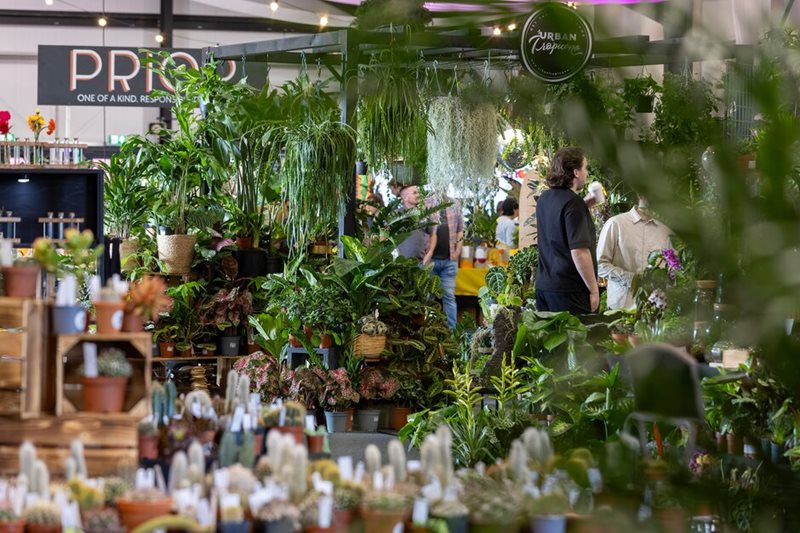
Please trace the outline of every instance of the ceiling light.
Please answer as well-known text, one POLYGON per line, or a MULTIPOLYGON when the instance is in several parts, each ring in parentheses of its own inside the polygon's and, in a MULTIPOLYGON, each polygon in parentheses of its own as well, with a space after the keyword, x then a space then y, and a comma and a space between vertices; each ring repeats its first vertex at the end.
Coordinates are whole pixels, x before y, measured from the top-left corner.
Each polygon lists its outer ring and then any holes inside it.
POLYGON ((517 27, 515 23, 512 23, 508 25, 508 31, 514 31, 516 28, 517 27))
POLYGON ((101 16, 98 20, 97 22, 100 27, 106 27, 108 22, 105 16, 101 16))
POLYGON ((54 0, 45 0, 45 4, 49 6, 52 6, 54 4, 54 0))
POLYGON ((161 43, 163 43, 164 39, 164 36, 160 33, 155 36, 155 38, 156 42, 161 43))
POLYGON ((324 15, 320 17, 320 27, 324 27, 327 26, 328 22, 328 17, 325 15, 324 15))
POLYGON ((501 34, 501 29, 498 27, 494 27, 493 32, 494 35, 497 36, 501 34))
MULTIPOLYGON (((19 177, 17 181, 20 183, 27 183, 31 180, 27 176, 20 178, 19 177)), ((52 2, 52 0, 51 0, 51 4, 52 2)))
POLYGON ((270 8, 272 12, 275 12, 278 8, 279 6, 277 0, 273 0, 270 4, 270 8))

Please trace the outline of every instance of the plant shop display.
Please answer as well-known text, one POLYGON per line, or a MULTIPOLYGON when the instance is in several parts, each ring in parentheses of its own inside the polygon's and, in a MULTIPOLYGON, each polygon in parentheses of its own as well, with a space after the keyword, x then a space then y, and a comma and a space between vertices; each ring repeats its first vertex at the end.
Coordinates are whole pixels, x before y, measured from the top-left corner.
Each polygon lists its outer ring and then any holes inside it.
POLYGON ((128 362, 125 352, 116 348, 105 348, 97 356, 95 369, 88 369, 85 363, 82 368, 83 410, 93 412, 118 412, 122 411, 127 383, 132 374, 132 365, 128 362))
POLYGON ((221 333, 220 338, 220 355, 240 355, 240 337, 238 329, 240 325, 246 324, 248 315, 252 312, 252 294, 245 289, 235 287, 229 290, 221 288, 211 299, 205 307, 203 317, 201 321, 204 326, 215 326, 221 333))
POLYGON ((125 313, 122 331, 129 332, 142 331, 145 323, 157 322, 161 314, 170 311, 172 307, 172 301, 166 294, 166 283, 158 276, 147 276, 131 283, 125 298, 125 313))
POLYGON ((327 371, 320 394, 319 402, 325 411, 327 429, 329 433, 338 433, 346 431, 346 426, 350 415, 347 409, 357 404, 360 398, 358 393, 353 387, 347 372, 345 368, 340 368, 327 371))

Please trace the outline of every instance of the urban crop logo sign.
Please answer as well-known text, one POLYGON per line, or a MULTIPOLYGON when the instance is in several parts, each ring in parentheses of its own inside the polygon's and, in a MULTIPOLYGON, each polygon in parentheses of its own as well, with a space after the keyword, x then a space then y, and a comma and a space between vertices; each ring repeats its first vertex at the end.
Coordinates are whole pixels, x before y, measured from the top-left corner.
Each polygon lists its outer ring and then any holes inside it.
POLYGON ((521 33, 521 58, 527 70, 534 76, 543 81, 552 83, 564 81, 575 75, 586 65, 592 54, 593 35, 588 22, 573 9, 558 3, 550 3, 538 7, 528 18, 521 33))

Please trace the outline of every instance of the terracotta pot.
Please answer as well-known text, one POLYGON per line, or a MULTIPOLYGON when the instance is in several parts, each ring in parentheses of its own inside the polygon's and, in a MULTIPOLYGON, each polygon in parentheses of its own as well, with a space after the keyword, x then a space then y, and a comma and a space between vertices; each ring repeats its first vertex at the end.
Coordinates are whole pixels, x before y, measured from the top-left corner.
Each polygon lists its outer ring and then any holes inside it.
POLYGON ((214 356, 216 353, 216 345, 212 345, 208 347, 202 347, 201 350, 201 355, 204 356, 214 356))
POLYGON ((333 532, 335 528, 331 527, 327 528, 317 527, 306 527, 302 530, 306 533, 322 533, 333 532))
POLYGON ((355 408, 348 408, 347 410, 346 408, 347 416, 348 414, 346 425, 346 431, 350 433, 353 429, 354 418, 355 412, 355 408))
POLYGON ((361 510, 362 519, 364 526, 364 531, 371 533, 392 533, 398 524, 402 524, 406 515, 406 510, 390 511, 376 511, 363 507, 361 510))
POLYGON ((32 298, 36 296, 36 291, 39 280, 39 274, 40 270, 38 266, 12 266, 0 268, 3 275, 5 296, 11 297, 32 298))
POLYGON ((122 411, 125 397, 125 390, 128 379, 127 377, 100 377, 82 377, 81 381, 83 388, 83 411, 92 412, 118 413, 122 411))
POLYGON ((297 444, 305 444, 305 439, 304 428, 301 426, 279 426, 275 428, 282 434, 291 435, 294 439, 297 444))
POLYGON ((0 523, 0 533, 24 533, 25 527, 25 520, 21 518, 11 522, 6 522, 0 523))
POLYGON ((657 508, 653 510, 653 517, 656 522, 662 526, 660 530, 664 533, 685 533, 688 529, 688 523, 686 515, 682 509, 678 508, 657 508))
POLYGON ((258 344, 254 343, 248 343, 247 346, 247 355, 252 354, 263 350, 261 348, 258 344))
POLYGON ((333 514, 333 529, 338 533, 350 533, 350 526, 354 521, 357 513, 357 509, 342 509, 340 510, 335 510, 333 514))
POLYGON ((180 357, 192 357, 193 355, 193 350, 191 346, 189 346, 189 347, 185 349, 179 350, 178 351, 177 355, 180 357))
POLYGON ((627 344, 628 335, 624 333, 618 332, 613 332, 612 331, 611 336, 614 341, 619 344, 627 344))
POLYGON ((94 302, 95 310, 95 314, 98 334, 108 334, 120 332, 123 324, 124 316, 124 302, 121 301, 113 302, 98 301, 94 302))
POLYGON ((289 343, 291 347, 295 348, 299 348, 302 347, 302 344, 296 336, 292 334, 290 334, 288 338, 289 343))
POLYGON ((62 531, 62 527, 60 524, 56 525, 32 524, 26 524, 26 533, 59 533, 62 531))
POLYGON ((138 435, 138 455, 140 461, 144 459, 150 460, 154 460, 158 459, 158 446, 159 440, 158 435, 138 435))
POLYGON ((313 336, 313 329, 312 327, 307 325, 303 325, 303 331, 308 341, 311 341, 313 336))
POLYGON ((324 349, 331 348, 333 345, 333 338, 331 335, 327 334, 321 334, 320 337, 320 343, 319 348, 324 349))
POLYGON ((743 440, 741 436, 730 434, 726 434, 727 444, 727 450, 728 454, 742 456, 743 454, 743 440))
POLYGON ((316 453, 318 454, 323 452, 324 443, 325 435, 307 435, 306 437, 308 445, 308 450, 310 454, 316 453))
POLYGON ((717 449, 717 451, 724 454, 727 450, 726 438, 724 434, 719 432, 715 432, 715 438, 717 449))
POLYGON ((172 499, 167 496, 161 499, 152 501, 135 501, 122 498, 117 498, 117 508, 119 512, 121 522, 128 531, 132 531, 137 526, 153 518, 164 516, 170 514, 172 503, 172 499))
POLYGON ((253 239, 250 235, 250 237, 237 237, 235 240, 237 248, 241 250, 247 250, 252 249, 253 245, 253 239))
POLYGON ((410 408, 404 407, 392 407, 390 411, 389 418, 389 428, 398 431, 404 427, 408 422, 408 416, 411 410, 410 408))
POLYGON ((144 323, 142 317, 136 314, 132 311, 125 310, 124 314, 122 327, 121 331, 126 332, 139 332, 144 331, 144 323))
POLYGON ((160 342, 159 347, 160 357, 172 357, 176 355, 175 348, 175 342, 160 342))

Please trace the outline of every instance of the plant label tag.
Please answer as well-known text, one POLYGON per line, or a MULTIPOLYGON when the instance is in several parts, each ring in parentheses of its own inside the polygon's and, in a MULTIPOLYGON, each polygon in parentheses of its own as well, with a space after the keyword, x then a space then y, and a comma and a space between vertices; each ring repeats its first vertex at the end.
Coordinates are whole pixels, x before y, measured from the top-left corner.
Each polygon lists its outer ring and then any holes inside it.
POLYGON ((252 430, 252 425, 251 427, 252 419, 250 416, 243 416, 242 424, 243 430, 244 432, 248 432, 252 430))
POLYGON ((595 467, 590 467, 587 472, 588 478, 593 492, 599 492, 602 488, 602 476, 599 468, 595 467))
POLYGON ((123 324, 124 314, 124 310, 117 310, 112 314, 111 321, 111 325, 113 329, 117 331, 121 330, 123 324))
POLYGON ((321 528, 326 529, 331 527, 333 515, 333 499, 330 495, 326 495, 319 498, 318 509, 318 526, 321 528))
POLYGON ((407 463, 406 467, 408 472, 413 472, 420 471, 421 469, 421 461, 417 460, 408 460, 407 463))
POLYGON ((227 469, 218 469, 213 471, 214 486, 223 494, 229 486, 229 478, 227 469))
POLYGON ((316 418, 313 414, 311 415, 306 415, 305 420, 305 429, 309 431, 315 431, 316 418))
POLYGON ((239 507, 241 504, 241 498, 239 494, 224 494, 221 498, 221 508, 226 509, 224 508, 228 508, 239 507))
POLYGON ((281 427, 285 426, 286 411, 285 406, 281 408, 279 412, 279 421, 278 425, 281 427))
POLYGON ((359 461, 356 466, 355 471, 353 474, 353 480, 359 481, 363 479, 365 475, 366 469, 365 471, 365 466, 363 462, 359 461))
POLYGON ((321 492, 320 487, 322 482, 322 478, 319 472, 314 472, 311 477, 312 483, 316 492, 321 492))
POLYGON ((190 408, 191 413, 194 418, 201 418, 203 413, 202 412, 202 406, 197 401, 193 401, 190 408))
POLYGON ((427 500, 435 501, 441 499, 442 495, 441 487, 438 482, 434 478, 434 482, 422 487, 421 492, 422 496, 427 500))
POLYGON ((414 503, 412 515, 412 523, 421 526, 427 523, 428 519, 428 512, 429 512, 427 499, 422 498, 417 498, 414 503))
POLYGON ((353 479, 353 461, 351 456, 342 456, 337 459, 337 463, 340 471, 340 474, 343 480, 352 481, 353 479))
POLYGON ((241 432, 242 428, 244 414, 244 410, 241 405, 237 405, 234 412, 231 423, 231 431, 236 433, 241 432))
POLYGON ((332 481, 322 481, 319 488, 318 492, 324 495, 328 496, 332 496, 334 487, 332 481))
POLYGON ((97 345, 93 343, 84 343, 83 346, 84 370, 84 376, 92 378, 98 376, 97 353, 97 345))
POLYGON ((380 491, 384 489, 384 477, 382 472, 378 471, 373 473, 373 490, 380 491))

